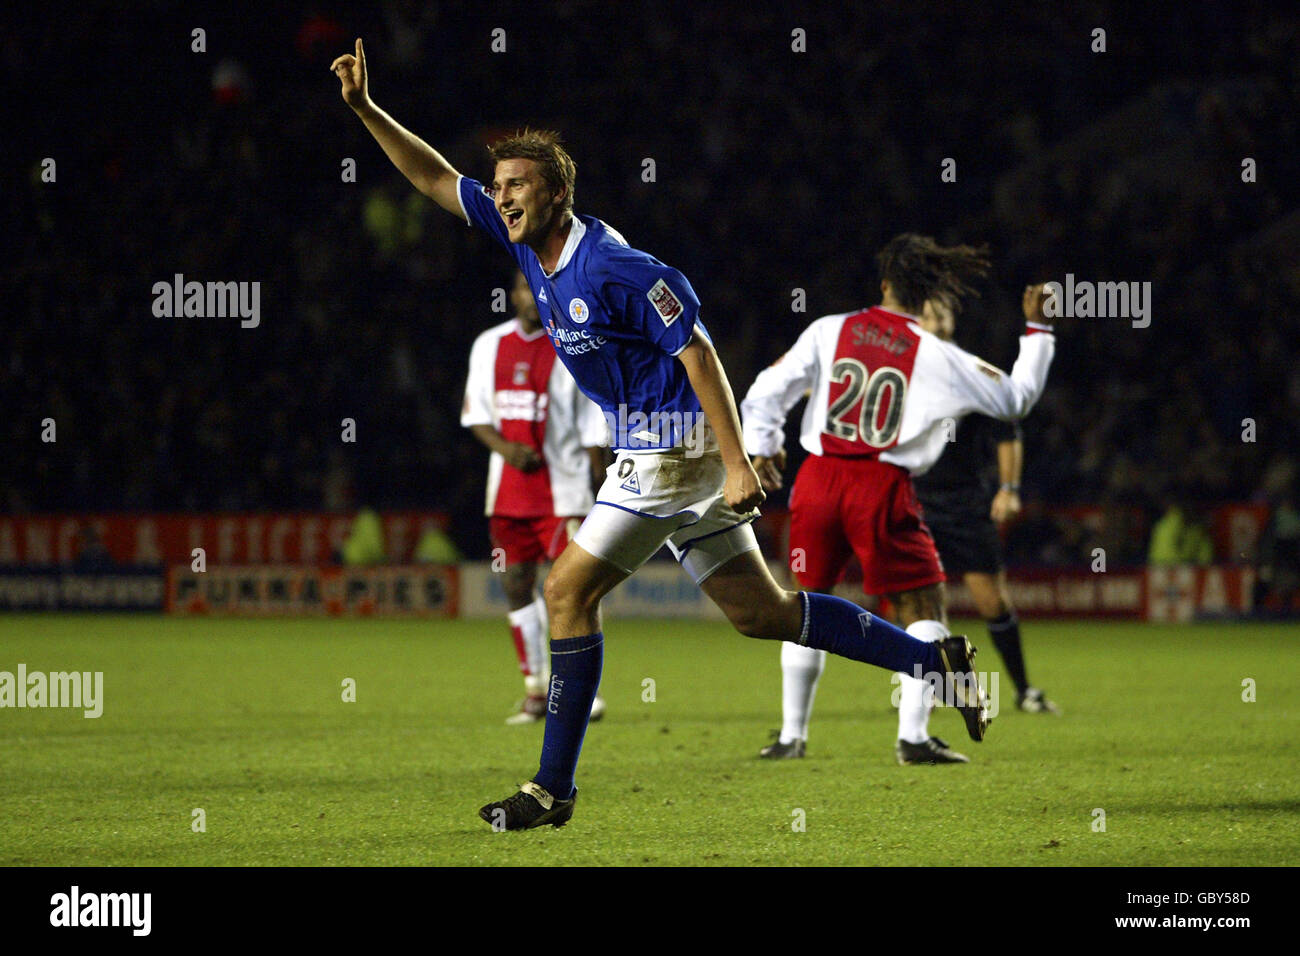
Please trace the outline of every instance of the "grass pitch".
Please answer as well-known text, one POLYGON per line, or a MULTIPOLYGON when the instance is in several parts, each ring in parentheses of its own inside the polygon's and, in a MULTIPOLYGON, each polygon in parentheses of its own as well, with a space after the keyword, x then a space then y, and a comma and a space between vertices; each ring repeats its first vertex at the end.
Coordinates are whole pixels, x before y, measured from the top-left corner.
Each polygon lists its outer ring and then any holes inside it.
MULTIPOLYGON (((72 865, 1288 865, 1300 859, 1300 670, 1295 627, 1217 624, 1186 626, 1026 622, 1024 630, 1030 674, 1066 711, 1060 718, 1014 713, 1006 680, 1001 713, 983 744, 968 741, 955 711, 936 711, 930 729, 973 758, 966 766, 898 767, 892 753, 896 729, 889 673, 832 657, 821 681, 806 760, 769 763, 755 756, 780 718, 779 647, 738 637, 722 624, 608 620, 603 692, 609 715, 589 731, 578 776, 580 794, 575 819, 563 829, 496 834, 476 817, 479 805, 505 796, 535 771, 543 728, 503 725, 522 688, 503 622, 227 620, 35 615, 0 617, 0 671, 104 671, 104 713, 96 720, 72 710, 0 709, 0 865, 72 865), (342 701, 346 678, 356 681, 356 702, 342 701), (1255 680, 1255 702, 1242 701, 1245 678, 1255 680), (191 828, 197 808, 204 810, 206 833, 191 828)), ((971 625, 981 671, 1001 666, 985 631, 971 625)))

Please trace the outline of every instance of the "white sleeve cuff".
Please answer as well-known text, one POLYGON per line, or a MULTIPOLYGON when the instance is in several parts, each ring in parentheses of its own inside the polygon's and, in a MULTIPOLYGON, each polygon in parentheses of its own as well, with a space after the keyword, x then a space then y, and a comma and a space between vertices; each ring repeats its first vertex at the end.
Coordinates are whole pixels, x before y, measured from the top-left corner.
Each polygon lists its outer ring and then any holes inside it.
POLYGON ((459 205, 466 223, 467 227, 472 227, 472 222, 464 203, 462 195, 461 186, 464 176, 458 173, 456 185, 456 194, 459 205))

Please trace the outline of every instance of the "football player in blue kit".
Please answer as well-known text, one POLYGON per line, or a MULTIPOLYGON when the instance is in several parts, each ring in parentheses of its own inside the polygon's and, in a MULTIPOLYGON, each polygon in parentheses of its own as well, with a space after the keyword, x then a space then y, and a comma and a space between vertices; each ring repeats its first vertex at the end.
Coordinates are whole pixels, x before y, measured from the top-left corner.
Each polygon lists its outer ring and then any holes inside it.
POLYGON ((763 560, 750 524, 765 496, 743 445, 741 425, 731 388, 700 315, 697 295, 682 273, 626 243, 621 235, 599 219, 572 213, 576 167, 553 133, 527 130, 490 147, 494 168, 490 187, 460 175, 440 154, 377 107, 369 96, 365 55, 359 38, 353 54, 341 56, 330 66, 341 82, 342 95, 399 170, 439 206, 492 236, 512 255, 528 280, 552 345, 582 391, 601 407, 609 424, 615 457, 591 513, 551 569, 544 589, 551 630, 552 674, 539 770, 515 794, 480 808, 480 817, 498 830, 564 825, 572 816, 576 799, 575 770, 604 663, 600 600, 667 543, 675 557, 742 635, 769 640, 790 640, 893 671, 921 670, 949 681, 972 738, 982 739, 987 722, 987 703, 971 669, 974 650, 962 635, 927 643, 833 595, 787 591, 776 583, 763 560))

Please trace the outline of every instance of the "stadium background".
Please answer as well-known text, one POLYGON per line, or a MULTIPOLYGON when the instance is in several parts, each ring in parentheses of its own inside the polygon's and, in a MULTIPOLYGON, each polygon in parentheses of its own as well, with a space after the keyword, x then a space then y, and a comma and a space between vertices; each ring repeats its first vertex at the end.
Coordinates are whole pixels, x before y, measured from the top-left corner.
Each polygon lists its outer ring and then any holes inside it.
MULTIPOLYGON (((487 557, 481 501, 487 454, 456 422, 470 342, 492 323, 491 292, 510 280, 508 260, 412 191, 342 103, 326 65, 359 34, 368 38, 374 98, 471 176, 489 172, 483 143, 524 123, 561 129, 579 166, 577 204, 690 276, 738 393, 816 316, 874 302, 872 255, 887 237, 905 229, 991 244, 996 273, 959 321, 959 342, 1004 366, 1014 357, 1020 288, 1056 276, 1153 283, 1153 322, 1141 331, 1122 319, 1074 321, 1042 401, 1026 424, 1025 517, 1006 536, 1013 565, 1086 569, 1099 546, 1113 569, 1143 564, 1151 526, 1175 499, 1212 534, 1215 564, 1296 563, 1296 449, 1300 447, 1300 317, 1297 20, 1264 3, 1204 3, 1188 9, 1096 3, 1072 6, 915 4, 764 6, 724 2, 668 13, 658 4, 559 3, 542 14, 532 5, 380 3, 359 17, 350 5, 266 2, 247 12, 156 3, 39 8, 4 30, 5 57, 21 88, 11 96, 2 295, 9 311, 0 395, 7 563, 46 563, 49 550, 25 554, 26 515, 355 513, 359 508, 440 513, 462 554, 487 557), (262 282, 261 327, 242 330, 234 319, 155 319, 150 288, 180 272, 188 279, 262 282), (41 181, 41 158, 57 159, 57 183, 41 181), (939 181, 943 158, 957 159, 957 182, 939 181), (791 51, 791 28, 806 30, 808 53, 791 51), (357 159, 357 182, 341 182, 342 158, 357 159), (357 442, 340 442, 340 421, 356 419, 357 442), (46 416, 57 421, 58 442, 39 440, 46 416), (206 53, 190 50, 193 27, 206 29, 206 53), (1257 161, 1258 181, 1242 182, 1242 158, 1257 161), (506 30, 507 53, 488 49, 496 27, 506 30), (1106 29, 1106 53, 1090 51, 1095 26, 1106 29), (806 312, 791 311, 793 290, 805 290, 806 312), (642 181, 643 159, 655 160, 656 182, 642 181)), ((81 538, 52 559, 77 561, 81 538)), ((1275 612, 1290 598, 1259 596, 1275 612)))
MULTIPOLYGON (((0 709, 0 864, 7 866, 193 865, 730 865, 1256 866, 1296 864, 1300 659, 1287 652, 1296 624, 1222 619, 1283 614, 1299 577, 1295 496, 1300 437, 1300 155, 1298 15, 1271 3, 872 4, 450 3, 157 3, 6 6, 0 36, 6 68, 0 398, 0 608, 42 611, 0 614, 0 704, 13 671, 103 674, 102 716, 49 706, 0 709), (805 761, 755 760, 781 704, 776 646, 738 639, 721 621, 636 619, 647 612, 704 617, 700 594, 670 561, 639 572, 608 601, 607 716, 587 735, 579 816, 562 831, 493 836, 474 811, 534 766, 541 729, 502 725, 520 691, 480 515, 487 454, 456 422, 470 345, 511 273, 502 252, 413 193, 342 102, 328 63, 365 37, 376 100, 472 176, 488 173, 484 142, 525 122, 562 129, 578 163, 577 205, 691 277, 735 387, 742 391, 814 316, 874 302, 873 251, 903 229, 991 245, 996 271, 960 321, 959 341, 1004 366, 1014 356, 1020 289, 1049 278, 1152 282, 1152 323, 1075 319, 1064 332, 1045 396, 1026 423, 1025 518, 1007 534, 1031 675, 1066 711, 1059 720, 1003 710, 968 768, 898 768, 889 673, 828 665, 805 761), (261 282, 261 320, 154 317, 152 286, 180 272, 189 280, 261 282), (1175 499, 1208 528, 1213 568, 1144 568, 1151 527, 1175 499), (388 558, 409 563, 426 524, 444 525, 466 565, 338 566, 336 553, 383 530, 388 558), (231 606, 264 620, 46 611, 162 607, 164 562, 183 610, 231 606), (459 611, 490 619, 394 619, 371 612, 459 611), (206 571, 190 571, 194 543, 207 549, 206 571), (943 158, 957 159, 957 182, 940 182, 943 158), (489 51, 495 28, 506 30, 507 53, 489 51), (356 419, 356 443, 341 441, 342 419, 356 419), (289 609, 349 615, 289 620, 289 609), (791 50, 793 29, 806 30, 807 53, 791 50)), ((988 935, 1049 919, 1051 932, 1127 912, 1094 888, 1068 893, 1037 874, 1017 889, 999 874, 996 894, 975 895, 968 921, 988 935)), ((158 913, 195 913, 186 876, 158 881, 158 913), (164 884, 187 894, 184 905, 164 906, 164 884)), ((44 902, 11 915, 14 897, 0 894, 6 926, 47 921, 44 902)), ((958 613, 988 669, 999 665, 982 625, 958 613)), ((933 731, 958 741, 960 718, 939 712, 933 731)))

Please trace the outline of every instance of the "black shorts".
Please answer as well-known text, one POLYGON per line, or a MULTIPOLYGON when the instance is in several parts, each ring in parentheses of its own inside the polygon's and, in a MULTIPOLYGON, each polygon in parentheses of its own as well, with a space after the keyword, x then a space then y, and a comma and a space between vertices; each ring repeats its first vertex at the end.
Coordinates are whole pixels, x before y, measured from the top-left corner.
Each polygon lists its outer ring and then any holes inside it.
POLYGON ((949 581, 958 581, 967 573, 995 574, 1003 569, 1001 542, 996 526, 989 514, 990 498, 986 500, 982 494, 963 493, 959 495, 922 493, 921 500, 925 522, 932 534, 949 581))

